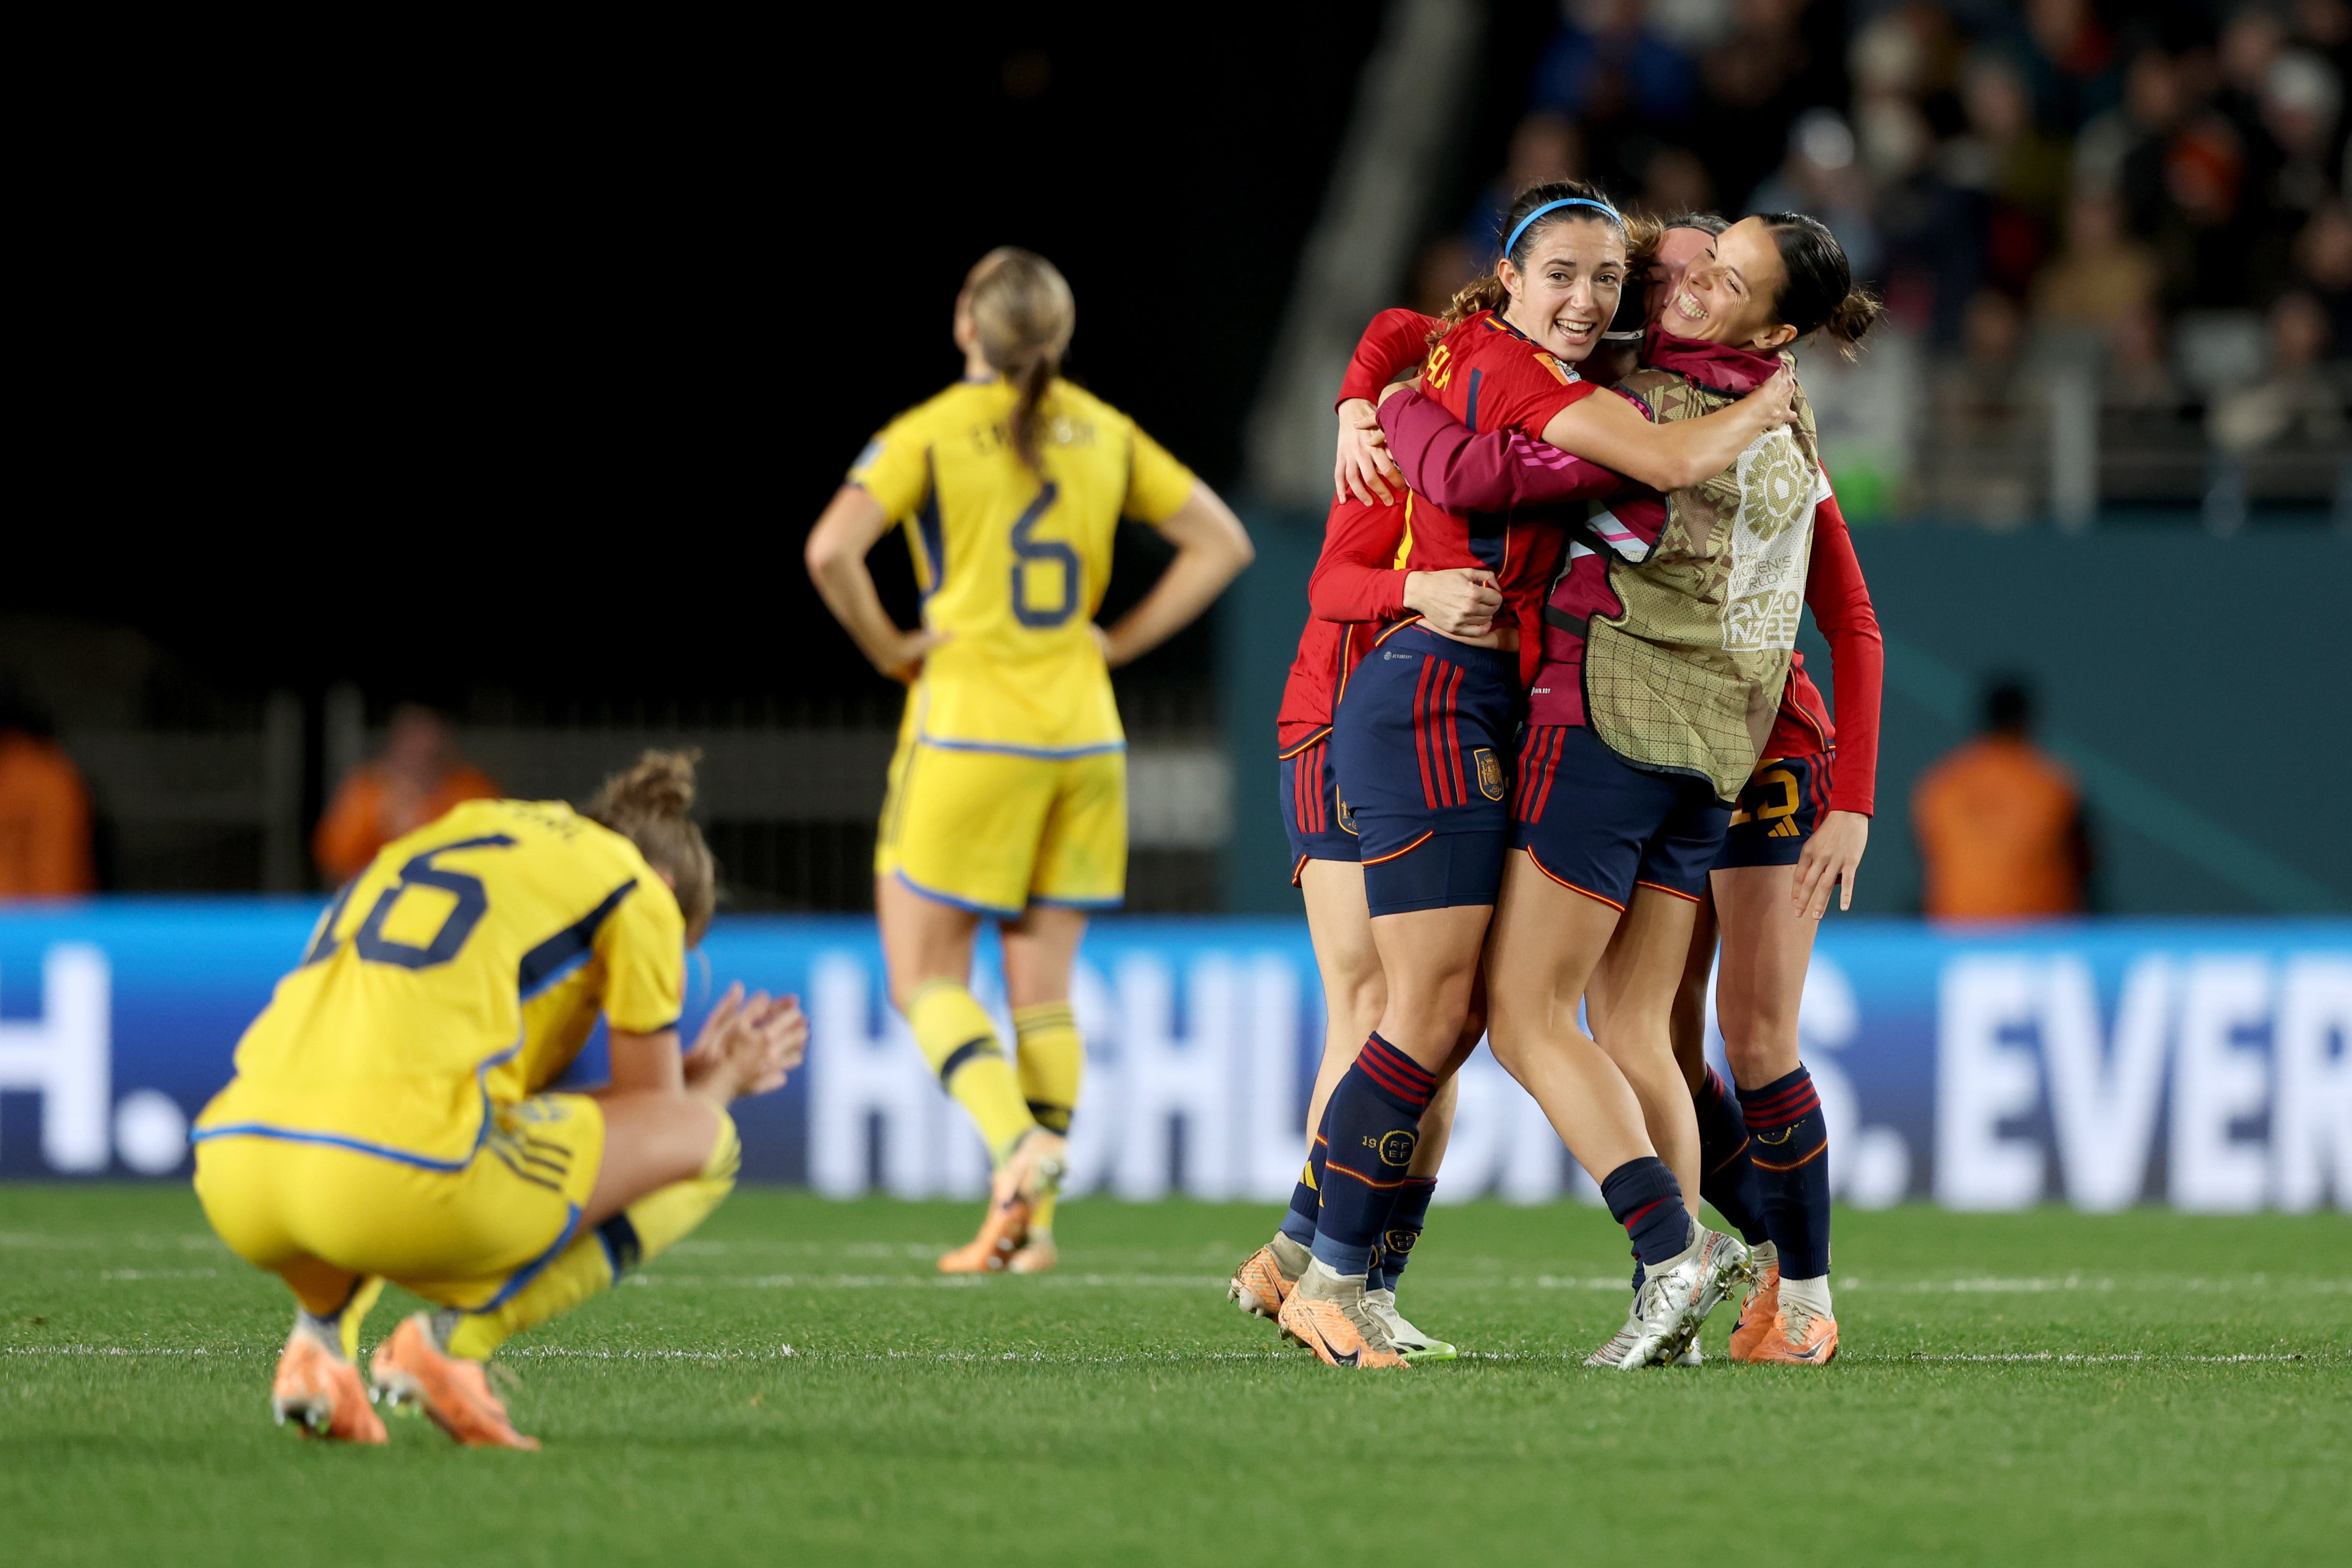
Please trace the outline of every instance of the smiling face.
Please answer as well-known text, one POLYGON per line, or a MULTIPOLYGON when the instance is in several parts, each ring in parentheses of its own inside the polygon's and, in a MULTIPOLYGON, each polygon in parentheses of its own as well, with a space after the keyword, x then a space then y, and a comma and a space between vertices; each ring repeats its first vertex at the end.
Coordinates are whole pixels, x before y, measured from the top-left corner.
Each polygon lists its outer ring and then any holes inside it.
POLYGON ((1524 271, 1506 258, 1497 263, 1497 273, 1510 297, 1505 320, 1562 361, 1580 362, 1591 354, 1616 310, 1627 271, 1624 233, 1613 223, 1596 217, 1562 219, 1540 226, 1527 245, 1524 271))
POLYGON ((1723 343, 1759 352, 1777 348, 1797 336, 1794 328, 1778 321, 1778 303, 1789 278, 1772 234, 1760 218, 1748 217, 1733 226, 1691 262, 1679 288, 1671 291, 1662 319, 1667 331, 1685 338, 1723 343))
POLYGON ((1673 294, 1679 289, 1692 262, 1707 252, 1712 237, 1703 230, 1678 226, 1665 231, 1646 270, 1646 320, 1653 324, 1660 320, 1673 294))

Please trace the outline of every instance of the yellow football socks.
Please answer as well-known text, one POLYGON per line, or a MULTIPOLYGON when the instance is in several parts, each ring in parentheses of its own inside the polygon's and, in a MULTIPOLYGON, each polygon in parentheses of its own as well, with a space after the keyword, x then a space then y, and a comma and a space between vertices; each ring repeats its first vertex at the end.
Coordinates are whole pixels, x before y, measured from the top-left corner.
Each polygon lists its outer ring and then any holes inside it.
MULTIPOLYGON (((1015 1009, 1013 1017, 1016 1031, 1018 1079, 1027 1109, 1037 1124, 1066 1137, 1084 1072, 1084 1047, 1070 1004, 1064 1001, 1015 1009)), ((1057 1194, 1048 1192, 1039 1199, 1033 1209, 1031 1227, 1034 1230, 1051 1231, 1057 1194)))
POLYGON ((342 1289, 341 1304, 331 1310, 315 1313, 310 1310, 303 1291, 308 1289, 310 1300, 320 1299, 333 1287, 323 1282, 331 1273, 331 1267, 314 1259, 304 1259, 290 1267, 289 1288, 296 1289, 299 1324, 319 1341, 334 1344, 346 1362, 357 1358, 362 1324, 384 1289, 385 1279, 375 1276, 341 1277, 350 1283, 342 1289))
POLYGON ((1026 1105, 1012 1064, 1007 1061, 990 1018, 964 985, 950 979, 934 979, 918 988, 906 1011, 912 1033, 945 1087, 973 1118, 995 1163, 1001 1167, 1017 1142, 1036 1123, 1026 1105))
POLYGON ((562 1255, 511 1298, 488 1310, 458 1313, 443 1336, 450 1354, 486 1360, 507 1338, 571 1310, 613 1286, 623 1274, 663 1252, 697 1227, 732 1190, 740 1162, 740 1146, 732 1120, 723 1112, 710 1157, 698 1176, 658 1189, 573 1241, 562 1255))
POLYGON ((343 1358, 350 1362, 357 1359, 361 1335, 364 1321, 383 1293, 386 1282, 383 1278, 372 1276, 363 1279, 357 1287, 350 1301, 342 1309, 338 1324, 338 1337, 343 1358))

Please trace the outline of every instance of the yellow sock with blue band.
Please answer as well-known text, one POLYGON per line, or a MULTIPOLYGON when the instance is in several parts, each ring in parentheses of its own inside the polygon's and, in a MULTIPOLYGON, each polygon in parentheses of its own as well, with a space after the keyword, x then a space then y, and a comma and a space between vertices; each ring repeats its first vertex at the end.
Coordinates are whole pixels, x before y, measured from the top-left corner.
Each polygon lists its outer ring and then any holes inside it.
POLYGON ((448 1353, 478 1360, 487 1359, 508 1338, 572 1310, 611 1287, 632 1269, 660 1254, 698 1226, 732 1190, 740 1163, 740 1144, 731 1118, 720 1111, 719 1132, 704 1169, 695 1177, 657 1189, 581 1237, 522 1289, 492 1310, 446 1314, 436 1325, 448 1353))
POLYGON ((988 1016, 964 985, 950 979, 935 979, 918 987, 906 1011, 914 1037, 945 1088, 971 1114, 989 1149, 992 1163, 1001 1167, 1019 1140, 1038 1123, 1024 1101, 1023 1091, 988 1016))
MULTIPOLYGON (((1084 1046, 1070 1003, 1064 1001, 1015 1009, 1013 1016, 1016 1034, 1018 1079, 1027 1108, 1037 1125, 1066 1137, 1082 1082, 1085 1058, 1084 1046)), ((1032 1211, 1031 1229, 1050 1232, 1058 1194, 1049 1192, 1038 1198, 1032 1211)))

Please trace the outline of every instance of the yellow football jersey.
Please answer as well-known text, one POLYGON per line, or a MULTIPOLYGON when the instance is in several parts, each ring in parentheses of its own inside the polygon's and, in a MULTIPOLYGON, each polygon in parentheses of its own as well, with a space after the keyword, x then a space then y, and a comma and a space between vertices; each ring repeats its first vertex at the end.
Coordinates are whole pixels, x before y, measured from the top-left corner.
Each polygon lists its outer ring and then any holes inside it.
POLYGON ((923 625, 949 639, 929 654, 909 699, 923 740, 967 748, 1057 757, 1113 749, 1124 742, 1108 672, 1089 628, 1108 583, 1116 528, 1122 515, 1157 525, 1178 510, 1192 490, 1194 477, 1118 409, 1066 382, 1055 381, 1041 406, 1041 477, 1022 464, 1008 437, 1016 389, 1002 379, 958 384, 894 420, 868 444, 847 476, 904 525, 923 596, 923 625))
POLYGON ((198 1138, 249 1133, 352 1146, 440 1169, 461 1167, 476 1150, 492 1105, 514 1105, 559 1076, 582 1047, 600 1008, 614 1028, 646 1035, 674 1026, 682 1009, 685 925, 675 896, 629 840, 556 802, 472 801, 386 847, 322 918, 299 966, 285 977, 236 1047, 236 1077, 198 1118, 198 1138))

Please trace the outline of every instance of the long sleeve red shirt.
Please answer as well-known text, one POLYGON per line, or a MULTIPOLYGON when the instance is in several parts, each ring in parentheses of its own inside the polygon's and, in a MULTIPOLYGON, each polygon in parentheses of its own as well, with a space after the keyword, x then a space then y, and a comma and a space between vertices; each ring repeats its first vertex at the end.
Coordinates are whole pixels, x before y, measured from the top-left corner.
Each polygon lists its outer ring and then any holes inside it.
POLYGON ((1806 602, 1831 652, 1837 743, 1829 802, 1832 810, 1874 815, 1884 669, 1884 640, 1845 521, 1833 495, 1815 508, 1813 542, 1805 592, 1806 602))

